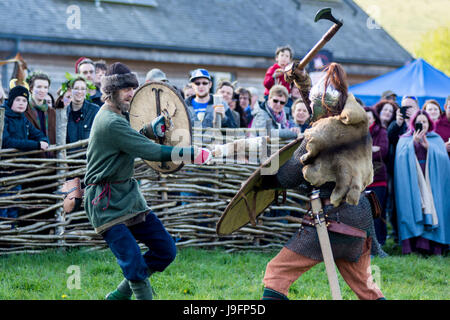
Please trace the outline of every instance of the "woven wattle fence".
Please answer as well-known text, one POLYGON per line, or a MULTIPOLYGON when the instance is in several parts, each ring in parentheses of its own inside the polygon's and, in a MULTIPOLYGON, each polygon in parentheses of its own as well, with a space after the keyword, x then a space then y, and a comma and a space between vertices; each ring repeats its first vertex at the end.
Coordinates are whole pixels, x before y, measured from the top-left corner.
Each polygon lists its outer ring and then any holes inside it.
MULTIPOLYGON (((228 236, 219 237, 216 233, 216 224, 228 203, 238 191, 241 185, 259 166, 262 158, 258 155, 232 159, 214 158, 210 164, 204 166, 186 165, 180 170, 171 174, 161 174, 154 171, 141 158, 135 161, 135 178, 139 181, 141 190, 149 205, 176 241, 178 247, 200 247, 204 248, 223 247, 228 251, 245 250, 269 250, 282 246, 300 226, 297 220, 290 216, 273 216, 274 210, 288 211, 292 214, 304 212, 306 198, 294 192, 288 192, 286 202, 281 205, 271 205, 260 218, 256 227, 248 225, 228 236)), ((75 177, 84 177, 86 164, 85 156, 88 139, 74 143, 50 147, 47 152, 52 152, 57 156, 53 158, 45 157, 41 151, 22 152, 12 149, 0 149, 0 208, 19 208, 19 218, 0 218, 0 255, 24 252, 37 253, 50 248, 61 248, 82 247, 91 250, 103 249, 107 247, 101 236, 95 233, 86 216, 83 207, 81 211, 65 214, 62 209, 63 197, 53 192, 59 190, 65 180, 75 177), (19 185, 23 188, 18 191, 13 189, 19 185)), ((249 130, 236 129, 233 136, 228 128, 226 138, 222 142, 229 142, 247 135, 249 130)), ((279 149, 284 142, 273 139, 268 147, 269 155, 279 149)), ((213 149, 211 137, 203 136, 199 137, 195 131, 194 142, 201 138, 202 144, 213 149)))

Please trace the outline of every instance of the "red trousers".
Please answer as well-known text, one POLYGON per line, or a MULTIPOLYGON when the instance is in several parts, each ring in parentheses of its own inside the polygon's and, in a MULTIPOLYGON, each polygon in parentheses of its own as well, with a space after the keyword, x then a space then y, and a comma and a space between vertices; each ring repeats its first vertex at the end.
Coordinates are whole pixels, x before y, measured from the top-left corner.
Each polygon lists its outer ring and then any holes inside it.
MULTIPOLYGON (((263 281, 266 287, 281 293, 287 296, 290 287, 301 275, 320 262, 296 253, 284 247, 267 265, 265 275, 263 281)), ((381 291, 373 280, 370 267, 370 249, 371 239, 367 239, 365 243, 365 249, 361 256, 357 262, 352 262, 342 259, 336 259, 335 262, 338 269, 343 278, 349 286, 355 293, 360 300, 373 300, 384 297, 381 291)))

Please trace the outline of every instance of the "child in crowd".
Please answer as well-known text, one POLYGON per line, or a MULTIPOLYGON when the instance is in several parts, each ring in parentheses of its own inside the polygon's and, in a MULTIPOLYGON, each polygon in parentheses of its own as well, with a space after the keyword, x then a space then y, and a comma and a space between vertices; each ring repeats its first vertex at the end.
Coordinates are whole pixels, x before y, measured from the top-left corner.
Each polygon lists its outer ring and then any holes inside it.
POLYGON ((267 71, 263 82, 265 89, 264 96, 267 97, 272 86, 276 84, 280 84, 284 86, 290 94, 291 87, 289 83, 284 79, 284 74, 283 72, 285 67, 292 61, 293 57, 293 49, 289 46, 285 46, 277 48, 275 56, 276 63, 270 67, 267 71))

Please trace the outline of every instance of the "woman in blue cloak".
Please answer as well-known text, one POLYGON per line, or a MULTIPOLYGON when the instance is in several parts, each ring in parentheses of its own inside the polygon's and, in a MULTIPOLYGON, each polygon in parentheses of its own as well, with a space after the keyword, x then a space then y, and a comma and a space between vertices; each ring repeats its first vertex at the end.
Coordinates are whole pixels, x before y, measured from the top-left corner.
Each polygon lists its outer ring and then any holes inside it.
POLYGON ((434 124, 426 111, 420 110, 411 118, 409 131, 400 138, 396 150, 394 174, 395 178, 395 191, 398 216, 399 240, 402 246, 402 253, 407 254, 413 252, 419 252, 429 254, 443 254, 448 248, 450 241, 450 198, 447 193, 450 188, 450 160, 447 154, 444 142, 440 136, 434 132, 434 124))

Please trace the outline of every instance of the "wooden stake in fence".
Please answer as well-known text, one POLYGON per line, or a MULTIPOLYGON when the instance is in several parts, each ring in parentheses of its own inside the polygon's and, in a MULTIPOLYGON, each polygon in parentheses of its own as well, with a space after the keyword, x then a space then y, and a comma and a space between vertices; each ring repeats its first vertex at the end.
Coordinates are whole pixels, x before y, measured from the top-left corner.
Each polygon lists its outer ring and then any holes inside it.
POLYGON ((4 108, 0 108, 0 149, 2 149, 2 142, 4 126, 5 109, 4 108))
MULTIPOLYGON (((62 109, 56 109, 56 145, 60 146, 66 144, 67 123, 67 112, 66 108, 62 109)), ((67 220, 66 219, 64 210, 61 207, 56 210, 56 221, 63 223, 67 220)), ((57 170, 57 174, 63 174, 68 171, 67 168, 67 164, 59 163, 56 165, 62 169, 57 170)), ((66 149, 62 149, 57 152, 57 158, 59 159, 66 160, 66 149)), ((58 235, 62 235, 65 230, 64 224, 61 224, 56 227, 55 234, 58 235)), ((65 179, 59 179, 60 186, 58 189, 60 192, 65 179)), ((60 239, 57 243, 64 244, 64 239, 60 239)))

